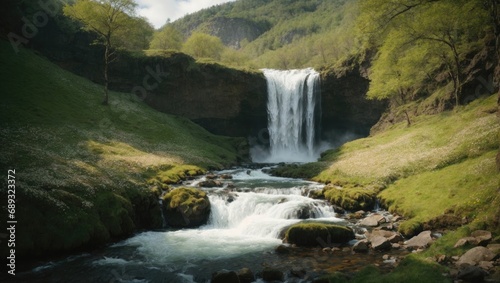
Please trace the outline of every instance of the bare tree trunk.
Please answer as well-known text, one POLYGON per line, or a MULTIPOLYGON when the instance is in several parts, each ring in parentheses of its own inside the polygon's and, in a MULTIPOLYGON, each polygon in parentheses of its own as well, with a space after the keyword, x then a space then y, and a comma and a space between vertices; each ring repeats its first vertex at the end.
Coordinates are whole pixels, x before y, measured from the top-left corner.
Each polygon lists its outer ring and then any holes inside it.
POLYGON ((458 53, 455 48, 453 48, 455 60, 456 70, 455 89, 455 93, 456 105, 458 108, 459 104, 459 97, 462 91, 462 87, 461 72, 460 62, 459 58, 458 53))
POLYGON ((411 121, 407 110, 404 110, 404 113, 406 117, 407 122, 407 126, 410 127, 411 125, 411 121))
MULTIPOLYGON (((404 106, 406 104, 406 100, 404 92, 401 90, 399 90, 399 94, 401 101, 400 106, 404 106)), ((409 114, 407 110, 405 109, 404 108, 403 112, 405 115, 406 120, 407 122, 407 126, 410 127, 412 123, 411 122, 409 114)), ((397 100, 396 101, 397 103, 397 100)))
POLYGON ((104 98, 102 102, 102 105, 108 105, 109 101, 109 90, 108 88, 109 84, 108 69, 110 61, 111 51, 111 45, 109 40, 108 39, 105 46, 104 65, 104 80, 105 78, 104 87, 104 98))

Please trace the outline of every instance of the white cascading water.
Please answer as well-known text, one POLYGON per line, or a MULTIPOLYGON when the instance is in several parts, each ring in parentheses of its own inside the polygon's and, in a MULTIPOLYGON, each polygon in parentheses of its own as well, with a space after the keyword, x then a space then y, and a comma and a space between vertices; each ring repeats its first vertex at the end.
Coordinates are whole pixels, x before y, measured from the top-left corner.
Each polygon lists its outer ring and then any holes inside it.
MULTIPOLYGON (((296 186, 281 188, 257 187, 249 190, 229 193, 216 190, 209 194, 211 206, 211 212, 208 224, 198 229, 189 229, 159 233, 155 232, 146 232, 125 241, 125 245, 139 246, 141 252, 150 256, 156 260, 171 264, 177 260, 182 261, 215 258, 226 258, 261 250, 272 249, 281 243, 280 235, 286 227, 303 220, 337 222, 342 220, 335 217, 335 213, 331 206, 323 201, 309 198, 302 195, 303 189, 318 189, 318 184, 310 182, 295 180, 296 186)), ((239 173, 233 172, 233 182, 237 184, 241 182, 250 182, 258 179, 264 186, 270 182, 285 182, 292 179, 273 177, 265 174, 260 170, 256 170, 248 174, 244 171, 239 173)))
POLYGON ((318 157, 315 148, 317 134, 318 136, 321 111, 320 80, 320 74, 310 67, 306 69, 289 70, 283 71, 284 70, 262 69, 267 80, 268 90, 268 103, 267 107, 268 115, 268 128, 270 139, 270 154, 264 158, 257 157, 257 162, 304 162, 315 161, 318 157))
MULTIPOLYGON (((325 201, 313 199, 304 196, 307 192, 322 189, 324 185, 297 179, 274 177, 267 174, 262 170, 235 169, 221 172, 232 176, 231 184, 236 188, 229 189, 224 185, 217 188, 205 188, 210 198, 211 212, 207 225, 194 229, 173 229, 143 232, 93 255, 87 253, 76 259, 70 259, 57 263, 50 263, 38 268, 32 275, 37 277, 44 270, 55 276, 57 282, 70 282, 69 277, 84 278, 88 281, 105 282, 111 281, 130 282, 178 282, 182 283, 209 282, 212 272, 224 269, 235 270, 245 267, 258 271, 265 264, 272 264, 282 262, 282 257, 271 252, 282 243, 283 233, 289 225, 303 221, 317 221, 335 223, 343 222, 341 218, 336 218, 332 207, 325 201)), ((192 186, 198 184, 198 180, 188 184, 192 186)), ((295 264, 302 264, 302 260, 297 259, 295 264)), ((285 258, 287 266, 290 258, 285 258)))

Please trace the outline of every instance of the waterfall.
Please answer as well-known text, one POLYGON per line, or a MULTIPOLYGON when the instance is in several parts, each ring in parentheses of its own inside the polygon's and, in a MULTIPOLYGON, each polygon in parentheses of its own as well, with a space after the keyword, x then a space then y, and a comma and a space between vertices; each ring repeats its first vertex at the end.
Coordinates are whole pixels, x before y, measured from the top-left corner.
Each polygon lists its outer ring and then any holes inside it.
POLYGON ((246 235, 250 235, 258 237, 278 238, 280 232, 287 226, 301 221, 301 219, 319 219, 328 218, 331 222, 335 217, 335 213, 331 206, 322 201, 310 199, 299 194, 292 195, 284 194, 273 194, 249 192, 247 193, 239 192, 235 200, 229 203, 224 195, 210 195, 211 209, 211 213, 209 223, 205 228, 210 229, 229 229, 235 234, 246 235))
POLYGON ((302 162, 315 161, 318 156, 315 148, 318 138, 321 112, 320 77, 318 72, 311 68, 298 70, 281 70, 263 69, 264 75, 266 76, 268 88, 268 103, 267 107, 268 115, 268 128, 270 139, 270 151, 267 157, 257 161, 274 162, 302 162))

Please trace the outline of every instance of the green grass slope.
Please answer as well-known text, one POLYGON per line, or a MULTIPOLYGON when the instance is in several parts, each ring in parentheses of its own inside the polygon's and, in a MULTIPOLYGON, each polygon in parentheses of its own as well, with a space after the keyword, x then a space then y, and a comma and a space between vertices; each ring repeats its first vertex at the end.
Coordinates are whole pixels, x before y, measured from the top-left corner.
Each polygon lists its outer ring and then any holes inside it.
MULTIPOLYGON (((157 195, 161 189, 187 176, 233 164, 245 156, 246 140, 213 135, 186 119, 167 115, 152 110, 131 94, 111 92, 109 106, 100 105, 103 93, 102 87, 65 71, 28 50, 21 50, 15 55, 9 43, 0 40, 0 91, 1 95, 0 114, 0 139, 1 143, 0 166, 5 177, 9 169, 15 169, 16 190, 17 250, 18 254, 40 255, 67 251, 86 246, 104 243, 115 237, 122 237, 142 228, 154 228, 161 225, 157 195)), ((2 199, 7 199, 7 190, 1 190, 2 199)), ((4 208, 1 219, 8 219, 4 208)), ((2 181, 7 188, 6 176, 2 181)))
POLYGON ((469 247, 453 248, 458 239, 468 236, 473 231, 479 229, 490 230, 498 242, 500 231, 500 176, 495 159, 498 152, 500 123, 496 114, 497 106, 497 95, 479 98, 470 104, 451 111, 429 116, 418 116, 411 127, 407 127, 405 122, 392 125, 385 130, 367 138, 352 141, 336 149, 325 152, 319 162, 311 163, 300 166, 295 165, 283 166, 275 171, 278 175, 303 177, 330 184, 316 197, 323 197, 331 202, 354 210, 364 208, 361 204, 378 199, 393 212, 403 215, 406 219, 399 225, 399 230, 408 237, 425 229, 442 230, 445 235, 424 252, 406 257, 394 271, 386 274, 374 267, 368 267, 349 280, 338 274, 333 274, 326 278, 333 282, 451 282, 450 278, 444 277, 445 268, 427 259, 444 254, 449 256, 462 255, 469 247))
POLYGON ((350 142, 337 149, 325 152, 319 162, 304 165, 300 167, 290 166, 276 170, 277 174, 302 176, 318 181, 333 184, 323 191, 324 197, 340 205, 344 201, 368 196, 377 197, 392 211, 404 215, 408 220, 401 225, 400 231, 409 235, 417 232, 430 223, 439 223, 439 218, 444 214, 451 214, 468 220, 472 226, 491 229, 500 234, 498 223, 500 219, 500 199, 497 192, 500 187, 500 175, 496 168, 495 157, 498 151, 500 126, 496 112, 497 106, 496 95, 479 99, 466 106, 436 115, 415 117, 415 122, 410 128, 404 123, 399 123, 382 132, 370 137, 350 142))

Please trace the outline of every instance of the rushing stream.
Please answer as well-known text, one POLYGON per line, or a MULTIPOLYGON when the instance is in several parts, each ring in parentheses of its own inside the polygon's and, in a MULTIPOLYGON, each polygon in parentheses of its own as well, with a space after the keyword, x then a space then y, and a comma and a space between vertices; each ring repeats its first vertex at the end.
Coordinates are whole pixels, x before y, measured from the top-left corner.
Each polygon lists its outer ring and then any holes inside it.
MULTIPOLYGON (((287 226, 304 220, 343 223, 348 223, 335 215, 333 208, 323 201, 306 197, 309 191, 322 189, 322 184, 295 179, 272 177, 259 170, 236 169, 219 173, 232 175, 234 179, 225 181, 224 187, 207 189, 211 205, 211 213, 208 224, 197 229, 171 229, 144 232, 101 250, 70 257, 62 260, 44 263, 27 272, 22 273, 19 277, 34 282, 209 282, 212 273, 223 269, 234 270, 249 268, 256 274, 266 266, 274 266, 286 270, 299 269, 320 273, 346 265, 345 259, 338 256, 327 260, 320 249, 297 249, 293 254, 281 255, 276 253, 274 249, 282 243, 280 235, 287 226)), ((307 280, 287 277, 287 282, 307 282, 307 280)), ((195 186, 206 177, 183 184, 195 186)), ((370 255, 363 255, 363 261, 376 261, 370 255)), ((348 265, 355 266, 358 261, 351 258, 348 265)), ((365 264, 360 261, 358 265, 365 264)))

